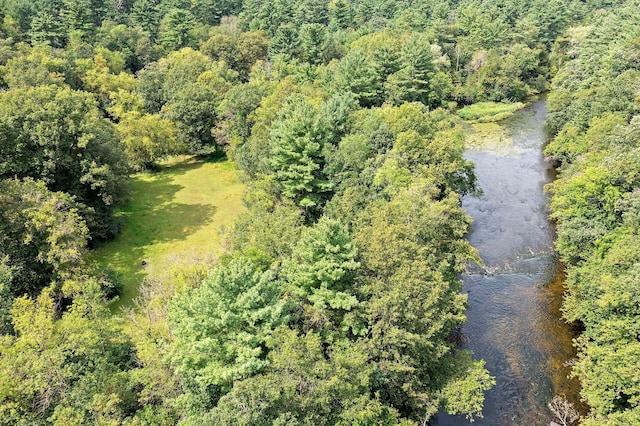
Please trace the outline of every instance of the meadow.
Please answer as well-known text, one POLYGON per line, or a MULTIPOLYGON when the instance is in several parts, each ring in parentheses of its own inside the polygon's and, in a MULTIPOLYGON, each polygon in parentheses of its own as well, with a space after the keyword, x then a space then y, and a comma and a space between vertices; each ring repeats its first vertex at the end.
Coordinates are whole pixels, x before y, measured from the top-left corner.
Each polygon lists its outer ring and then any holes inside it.
POLYGON ((129 201, 118 211, 118 217, 122 222, 122 229, 115 239, 100 246, 93 251, 92 258, 102 267, 108 267, 117 273, 124 287, 120 299, 115 303, 116 308, 130 306, 137 295, 139 287, 145 277, 152 277, 170 265, 187 261, 208 262, 214 260, 222 252, 221 229, 230 226, 244 209, 242 202, 243 184, 238 181, 238 173, 234 164, 224 159, 207 161, 190 157, 182 157, 162 165, 157 172, 141 173, 132 177, 129 201))

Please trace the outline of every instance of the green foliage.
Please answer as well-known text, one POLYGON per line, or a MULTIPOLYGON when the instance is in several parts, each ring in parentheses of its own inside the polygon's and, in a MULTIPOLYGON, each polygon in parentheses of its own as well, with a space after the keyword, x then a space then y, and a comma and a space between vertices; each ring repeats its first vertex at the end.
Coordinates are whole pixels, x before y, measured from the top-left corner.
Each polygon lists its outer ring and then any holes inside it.
POLYGON ((357 424, 396 424, 399 417, 397 411, 370 397, 366 391, 370 367, 365 356, 355 347, 334 346, 330 353, 325 350, 321 339, 312 332, 301 335, 292 330, 282 327, 277 329, 269 343, 269 365, 264 373, 236 383, 231 391, 221 399, 218 405, 205 419, 212 424, 227 424, 231 422, 243 425, 264 425, 281 424, 312 425, 353 424, 356 419, 362 422, 357 424))
POLYGON ((349 235, 341 224, 335 220, 323 218, 312 227, 305 230, 293 251, 293 258, 285 275, 289 280, 306 293, 318 288, 343 290, 351 286, 354 271, 358 268, 359 264, 355 261, 357 254, 357 250, 349 235))
MULTIPOLYGON (((0 184, 0 359, 0 424, 293 424, 382 425, 424 423, 438 408, 475 418, 492 380, 482 364, 448 342, 450 331, 464 321, 464 302, 458 277, 464 263, 476 257, 464 239, 469 221, 460 208, 460 196, 477 191, 471 165, 463 159, 463 134, 455 119, 442 109, 479 101, 514 102, 546 89, 549 76, 565 63, 580 64, 560 69, 550 101, 549 129, 557 136, 546 152, 566 168, 553 190, 561 256, 580 267, 585 280, 571 278, 566 317, 587 322, 583 353, 575 369, 585 381, 584 396, 597 409, 592 420, 615 423, 635 418, 636 384, 622 364, 635 365, 633 339, 636 297, 632 250, 640 223, 638 126, 631 120, 638 107, 637 3, 591 16, 591 9, 612 7, 604 2, 493 2, 298 0, 107 0, 6 0, 0 7, 0 184), (84 259, 86 242, 112 237, 118 228, 112 214, 124 197, 128 171, 160 167, 161 173, 135 175, 131 200, 119 210, 126 226, 120 238, 94 255, 120 273, 125 287, 122 303, 128 306, 144 276, 137 312, 130 312, 124 327, 109 315, 103 290, 116 288, 105 276, 93 279, 84 259), (164 169, 157 162, 185 149, 192 154, 228 153, 250 182, 240 220, 239 185, 228 162, 203 164, 199 159, 164 169), (218 267, 205 279, 201 259, 214 256, 227 249, 218 267), (606 273, 600 283, 588 263, 594 258, 606 273), (604 332, 629 343, 630 351, 620 351, 604 332), (569 24, 586 18, 584 27, 565 32, 569 24), (178 258, 189 267, 165 271, 178 258), (223 243, 216 234, 221 223, 228 225, 223 243)), ((479 108, 485 114, 488 104, 461 109, 462 115, 479 108)))
POLYGON ((177 141, 177 129, 173 123, 155 114, 145 114, 127 113, 115 127, 129 159, 130 165, 135 171, 153 166, 157 160, 170 155, 179 153, 183 148, 177 141))
POLYGON ((30 25, 31 29, 30 34, 33 45, 50 45, 54 47, 60 47, 63 45, 64 35, 61 27, 61 23, 56 19, 57 17, 47 14, 42 14, 33 18, 30 25))
POLYGON ((469 352, 459 351, 455 355, 450 361, 451 375, 440 396, 442 399, 441 403, 444 410, 449 413, 454 414, 465 414, 468 420, 473 421, 475 417, 482 418, 482 412, 483 394, 495 384, 495 380, 484 367, 484 361, 473 361, 469 352))
POLYGON ((2 74, 4 82, 11 88, 22 88, 33 87, 41 85, 63 85, 65 70, 68 65, 65 60, 53 54, 52 50, 46 47, 39 46, 28 50, 22 54, 8 60, 3 68, 2 74))
POLYGON ((434 76, 436 70, 429 44, 423 38, 415 37, 410 39, 401 53, 400 60, 400 70, 388 77, 387 84, 387 88, 391 101, 396 105, 406 102, 421 102, 427 105, 437 105, 436 100, 431 98, 432 92, 431 81, 434 76))
POLYGON ((323 173, 324 159, 322 153, 325 144, 330 143, 330 131, 324 118, 317 113, 318 109, 302 97, 294 97, 286 103, 278 120, 274 122, 270 136, 271 164, 284 196, 291 199, 307 212, 323 203, 323 199, 333 186, 323 173))
POLYGON ((62 0, 64 7, 60 14, 60 16, 68 33, 70 34, 75 32, 79 37, 89 37, 94 30, 94 13, 98 13, 99 11, 95 4, 90 0, 62 0))
POLYGON ((238 253, 245 257, 252 259, 256 263, 268 267, 278 259, 291 256, 293 243, 299 239, 304 219, 299 209, 291 203, 276 203, 276 190, 273 180, 263 179, 252 184, 245 195, 244 201, 249 210, 239 217, 231 232, 230 239, 230 249, 232 253, 238 253))
POLYGON ((271 272, 261 272, 249 261, 238 258, 231 261, 228 265, 216 267, 199 287, 176 297, 170 301, 167 321, 174 337, 170 358, 177 374, 185 378, 188 389, 206 400, 215 401, 230 390, 234 381, 252 376, 264 369, 269 363, 265 358, 264 346, 275 328, 287 322, 289 306, 281 297, 282 289, 271 272))
POLYGON ((127 370, 133 366, 132 346, 100 300, 99 285, 93 281, 85 281, 82 286, 82 293, 77 293, 73 305, 58 320, 56 303, 50 291, 44 291, 36 300, 25 297, 17 298, 12 308, 13 325, 17 336, 4 338, 0 342, 0 375, 3 385, 0 389, 0 421, 5 424, 40 423, 47 421, 55 425, 72 424, 122 422, 137 406, 135 393, 127 376, 127 370))
POLYGON ((162 46, 171 51, 178 50, 179 48, 191 46, 194 40, 190 32, 195 21, 193 16, 189 11, 181 9, 175 8, 168 11, 162 20, 159 31, 159 40, 162 46))
MULTIPOLYGON (((303 330, 314 329, 326 336, 334 328, 345 331, 350 327, 358 327, 344 320, 344 314, 358 306, 359 302, 353 291, 355 275, 360 265, 357 261, 357 248, 344 227, 338 221, 324 217, 311 227, 304 230, 298 242, 292 250, 292 257, 284 261, 281 274, 288 283, 288 290, 294 299, 301 302, 302 317, 298 319, 303 330)), ((360 330, 352 330, 356 333, 360 330)))
POLYGON ((162 115, 175 123, 178 130, 178 141, 188 146, 191 153, 211 153, 217 150, 212 134, 212 130, 215 125, 216 109, 221 100, 215 88, 208 85, 195 83, 186 87, 172 98, 171 102, 163 106, 162 115))
POLYGON ((235 32, 231 35, 221 34, 216 34, 202 44, 201 51, 215 60, 223 60, 232 69, 238 72, 240 76, 243 80, 247 80, 252 67, 257 61, 266 59, 269 41, 266 35, 263 31, 254 31, 250 32, 235 32))
POLYGON ((93 237, 99 239, 114 235, 112 215, 114 205, 122 197, 125 186, 125 179, 128 169, 112 125, 101 116, 92 97, 84 93, 52 86, 42 86, 34 88, 17 89, 6 92, 0 96, 0 150, 2 157, 0 164, 0 177, 30 177, 43 181, 51 191, 64 191, 76 197, 77 201, 89 208, 82 211, 93 237))
POLYGON ((638 233, 640 229, 637 203, 640 167, 638 141, 640 123, 634 115, 637 111, 637 90, 639 77, 618 54, 624 50, 632 62, 637 50, 633 48, 639 20, 637 1, 628 1, 608 12, 600 15, 588 26, 577 29, 566 37, 567 59, 554 80, 553 91, 549 99, 548 127, 555 136, 545 151, 560 165, 560 177, 552 186, 552 216, 559 221, 557 249, 568 266, 567 293, 564 305, 564 314, 567 320, 581 323, 585 330, 576 342, 579 353, 572 373, 582 382, 581 396, 591 408, 590 416, 583 421, 585 425, 599 424, 612 425, 637 423, 640 401, 640 383, 632 367, 638 363, 638 292, 640 288, 638 277, 638 233))
POLYGON ((223 62, 212 62, 206 55, 188 48, 172 53, 155 64, 147 67, 141 72, 139 90, 142 96, 145 109, 150 113, 161 113, 162 117, 172 121, 178 129, 177 140, 188 147, 190 153, 212 153, 218 149, 211 131, 216 125, 216 112, 226 93, 237 78, 236 72, 229 70, 223 62))
MULTIPOLYGON (((419 181, 397 194, 389 203, 373 211, 371 224, 357 234, 356 241, 361 248, 363 268, 367 271, 367 287, 371 297, 366 306, 370 330, 365 340, 370 355, 375 361, 374 389, 395 407, 403 407, 413 413, 434 414, 439 406, 444 405, 456 411, 455 404, 449 405, 440 399, 438 391, 445 388, 451 373, 448 366, 452 361, 452 345, 445 340, 449 332, 464 321, 465 296, 459 294, 461 286, 458 276, 467 261, 476 258, 473 249, 462 238, 468 225, 468 218, 460 209, 457 195, 453 194, 440 201, 436 201, 437 189, 428 181, 419 181)), ((471 379, 474 384, 457 384, 452 386, 470 387, 469 400, 465 405, 465 414, 472 416, 479 415, 483 392, 493 384, 484 373, 471 379)))
POLYGON ((376 184, 381 185, 400 183, 400 186, 409 182, 409 175, 422 175, 429 176, 445 194, 451 189, 461 194, 475 193, 476 185, 472 163, 465 161, 462 156, 464 148, 464 135, 450 115, 439 109, 429 113, 423 105, 415 104, 405 104, 396 108, 381 108, 376 114, 384 120, 395 137, 392 148, 386 157, 388 168, 382 167, 376 177, 376 184))
POLYGON ((337 91, 349 91, 355 94, 361 106, 365 107, 376 106, 380 105, 382 98, 382 87, 379 75, 377 75, 375 68, 362 51, 358 50, 353 50, 340 61, 336 68, 336 72, 334 79, 337 91))
POLYGON ((458 110, 458 115, 465 120, 481 123, 499 121, 509 117, 516 111, 525 105, 519 102, 512 104, 508 103, 480 102, 465 107, 458 110))
POLYGON ((8 255, 4 255, 0 260, 0 336, 12 332, 10 311, 14 298, 11 286, 16 268, 10 265, 10 260, 8 255))
POLYGON ((43 288, 53 282, 60 284, 83 265, 83 256, 88 237, 88 230, 80 214, 78 205, 71 197, 64 193, 48 191, 44 184, 27 178, 23 181, 8 179, 0 181, 0 201, 3 206, 0 216, 0 251, 5 257, 2 264, 10 269, 5 273, 11 272, 11 280, 4 274, 3 285, 4 291, 16 296, 26 293, 35 295, 43 288))

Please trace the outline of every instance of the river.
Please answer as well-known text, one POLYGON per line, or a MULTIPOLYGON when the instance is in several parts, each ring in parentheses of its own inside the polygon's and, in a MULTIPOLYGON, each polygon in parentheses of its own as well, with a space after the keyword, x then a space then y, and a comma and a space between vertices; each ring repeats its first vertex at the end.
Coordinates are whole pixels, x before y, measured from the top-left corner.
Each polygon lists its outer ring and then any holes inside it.
MULTIPOLYGON (((496 379, 496 385, 487 393, 482 418, 475 421, 473 425, 548 425, 553 418, 547 407, 554 394, 566 394, 570 401, 577 402, 578 381, 568 379, 569 368, 565 365, 574 355, 571 330, 560 318, 563 282, 562 269, 557 263, 553 252, 554 228, 549 220, 544 185, 553 179, 552 168, 543 160, 542 149, 545 138, 543 129, 546 113, 546 101, 540 100, 517 112, 509 119, 496 123, 471 125, 467 127, 469 143, 465 157, 475 163, 475 171, 483 194, 478 197, 464 197, 463 206, 474 220, 468 240, 478 251, 485 265, 471 265, 464 277, 464 290, 468 295, 468 322, 463 326, 461 347, 473 350, 475 358, 485 359, 488 370, 496 379)), ((457 426, 472 424, 462 417, 440 414, 434 423, 439 426, 457 426)))

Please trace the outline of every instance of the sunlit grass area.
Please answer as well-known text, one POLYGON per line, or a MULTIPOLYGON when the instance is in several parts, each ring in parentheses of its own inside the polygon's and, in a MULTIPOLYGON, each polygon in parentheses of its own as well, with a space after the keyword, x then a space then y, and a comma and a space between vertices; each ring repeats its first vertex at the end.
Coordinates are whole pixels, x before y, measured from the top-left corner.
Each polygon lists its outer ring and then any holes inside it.
POLYGON ((458 110, 458 115, 465 120, 478 123, 485 123, 499 121, 509 117, 516 111, 524 107, 526 105, 520 102, 512 103, 480 102, 465 107, 458 110))
POLYGON ((244 208, 241 201, 244 186, 238 180, 238 173, 233 163, 225 160, 204 161, 188 157, 175 160, 162 166, 158 172, 138 174, 132 178, 130 201, 123 206, 118 214, 124 225, 116 239, 97 248, 92 255, 99 265, 113 269, 121 275, 124 289, 117 306, 130 306, 137 295, 139 286, 144 278, 161 272, 163 268, 185 260, 208 261, 221 253, 221 227, 230 227, 244 208))

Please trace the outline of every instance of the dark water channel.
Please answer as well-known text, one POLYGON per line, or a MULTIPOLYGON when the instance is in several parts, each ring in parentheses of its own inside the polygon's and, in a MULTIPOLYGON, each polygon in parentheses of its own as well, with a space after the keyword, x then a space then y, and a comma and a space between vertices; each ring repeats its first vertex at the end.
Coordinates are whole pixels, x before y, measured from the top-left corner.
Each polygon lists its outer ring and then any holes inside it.
MULTIPOLYGON (((566 394, 570 401, 576 402, 578 385, 567 377, 569 370, 565 365, 574 355, 571 345, 572 332, 559 317, 563 283, 560 266, 556 264, 553 252, 554 228, 548 219, 547 200, 542 187, 552 179, 552 170, 544 160, 541 150, 544 140, 543 126, 546 114, 545 100, 539 100, 501 123, 471 125, 468 129, 470 143, 465 156, 475 163, 475 171, 484 195, 464 198, 463 206, 474 219, 469 241, 478 251, 485 265, 472 265, 463 277, 469 305, 468 322, 462 328, 462 347, 473 350, 475 357, 485 359, 488 370, 496 379, 496 386, 486 394, 484 418, 474 421, 474 425, 548 425, 553 418, 546 405, 555 394, 566 394)), ((463 417, 440 415, 435 423, 439 426, 470 425, 463 417)))

